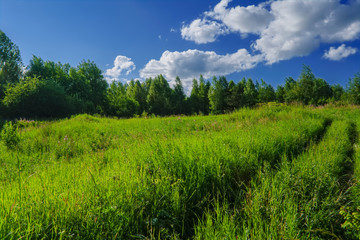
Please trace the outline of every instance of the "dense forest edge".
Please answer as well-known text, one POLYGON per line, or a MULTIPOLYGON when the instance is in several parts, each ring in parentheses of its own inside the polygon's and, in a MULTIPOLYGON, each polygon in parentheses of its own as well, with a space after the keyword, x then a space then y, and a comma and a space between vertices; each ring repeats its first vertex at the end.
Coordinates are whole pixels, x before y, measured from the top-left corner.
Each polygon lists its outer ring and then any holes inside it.
POLYGON ((352 79, 351 77, 345 90, 340 84, 331 85, 323 79, 315 77, 310 67, 304 64, 301 74, 297 80, 290 77, 286 78, 284 85, 279 85, 276 89, 261 79, 260 81, 244 78, 236 83, 232 80, 228 81, 224 76, 218 77, 214 76, 211 82, 207 81, 200 75, 199 79, 194 79, 190 96, 186 95, 180 78, 176 77, 174 86, 170 87, 168 80, 161 75, 143 81, 135 80, 125 83, 115 81, 110 84, 106 81, 101 71, 93 61, 82 61, 78 66, 73 67, 68 64, 56 63, 52 61, 46 61, 34 55, 27 67, 23 65, 19 49, 0 29, 0 116, 6 119, 34 118, 39 119, 60 118, 83 113, 126 118, 137 116, 157 115, 161 116, 172 115, 194 115, 220 114, 230 112, 245 107, 252 107, 260 104, 272 102, 289 104, 294 103, 304 105, 322 105, 330 103, 341 104, 360 104, 360 73, 356 73, 352 79))

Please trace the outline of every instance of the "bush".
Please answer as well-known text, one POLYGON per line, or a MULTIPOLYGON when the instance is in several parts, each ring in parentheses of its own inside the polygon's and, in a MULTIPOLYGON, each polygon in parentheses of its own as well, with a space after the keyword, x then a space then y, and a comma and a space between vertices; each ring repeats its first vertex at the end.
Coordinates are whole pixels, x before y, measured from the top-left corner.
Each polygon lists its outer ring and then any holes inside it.
POLYGON ((11 123, 13 122, 7 122, 3 127, 2 131, 1 132, 1 139, 4 143, 8 149, 15 149, 20 141, 20 137, 18 133, 17 128, 16 126, 11 123))
POLYGON ((28 78, 17 84, 11 86, 7 88, 3 102, 8 117, 17 117, 34 118, 38 117, 42 118, 61 117, 67 116, 71 111, 72 107, 66 97, 64 89, 58 84, 52 80, 40 80, 36 77, 32 78, 28 78))

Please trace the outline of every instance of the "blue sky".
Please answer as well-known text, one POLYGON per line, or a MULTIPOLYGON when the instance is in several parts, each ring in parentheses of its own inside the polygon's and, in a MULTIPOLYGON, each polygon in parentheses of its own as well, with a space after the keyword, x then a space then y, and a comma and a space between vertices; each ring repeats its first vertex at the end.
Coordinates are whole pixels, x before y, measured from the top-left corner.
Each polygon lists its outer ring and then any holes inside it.
POLYGON ((360 70, 360 0, 339 1, 335 0, 276 0, 267 2, 250 0, 212 0, 204 1, 182 0, 12 0, 0 0, 0 27, 20 49, 24 64, 28 65, 33 54, 47 60, 71 64, 75 67, 82 59, 91 59, 103 70, 107 79, 125 81, 132 78, 142 79, 162 73, 171 82, 178 74, 186 87, 190 87, 192 78, 197 77, 202 73, 207 79, 214 75, 225 75, 230 79, 237 81, 244 77, 250 77, 256 80, 263 79, 274 86, 284 83, 285 77, 291 76, 296 79, 299 75, 303 64, 310 65, 316 76, 323 78, 332 84, 338 83, 346 86, 348 79, 360 70))

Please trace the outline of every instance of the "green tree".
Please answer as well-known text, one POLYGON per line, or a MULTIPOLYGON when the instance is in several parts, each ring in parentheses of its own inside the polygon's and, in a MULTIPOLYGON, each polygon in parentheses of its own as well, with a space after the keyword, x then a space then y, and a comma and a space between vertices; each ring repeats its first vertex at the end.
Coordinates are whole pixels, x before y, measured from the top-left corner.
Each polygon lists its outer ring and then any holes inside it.
POLYGON ((181 114, 185 113, 185 107, 184 109, 185 99, 185 95, 182 83, 179 77, 176 77, 175 82, 172 101, 173 109, 174 113, 177 114, 181 114))
POLYGON ((332 98, 335 101, 340 101, 342 99, 345 92, 344 89, 341 85, 337 84, 331 86, 332 98))
POLYGON ((124 85, 120 82, 116 82, 114 81, 107 90, 107 95, 106 95, 108 103, 107 112, 107 114, 114 116, 121 117, 130 117, 134 116, 134 114, 138 113, 139 105, 139 103, 134 99, 127 96, 126 91, 126 85, 124 85))
POLYGON ((135 80, 131 80, 128 87, 127 88, 127 96, 132 99, 136 100, 139 104, 139 106, 137 114, 139 115, 144 111, 146 110, 146 91, 143 87, 139 80, 133 81, 135 80))
POLYGON ((67 96, 74 108, 76 113, 81 113, 85 112, 92 113, 104 111, 105 103, 106 90, 108 86, 102 75, 101 71, 94 62, 86 61, 82 61, 75 69, 68 64, 57 63, 50 61, 44 61, 39 57, 33 56, 27 69, 26 76, 31 78, 36 77, 43 81, 49 80, 54 81, 63 87, 67 96))
POLYGON ((349 83, 348 84, 347 89, 349 100, 351 103, 356 104, 360 104, 360 72, 356 73, 354 77, 349 79, 349 83))
POLYGON ((211 87, 210 88, 209 93, 210 109, 212 114, 220 114, 224 113, 227 107, 227 102, 226 102, 228 95, 228 83, 225 77, 221 76, 218 80, 216 77, 213 77, 213 83, 211 87))
POLYGON ((94 62, 88 61, 82 61, 77 67, 78 77, 86 84, 87 90, 81 89, 87 92, 86 98, 92 102, 93 108, 87 111, 94 112, 99 112, 104 107, 106 95, 106 90, 108 85, 102 74, 102 72, 97 66, 94 62))
POLYGON ((257 102, 257 97, 258 93, 257 93, 255 85, 251 78, 249 78, 246 82, 246 84, 244 90, 245 106, 250 107, 254 106, 257 102))
POLYGON ((246 101, 245 97, 244 92, 246 85, 246 81, 245 77, 240 81, 238 82, 237 87, 236 98, 237 103, 238 107, 236 108, 240 108, 245 106, 246 105, 246 101))
POLYGON ((211 85, 209 81, 205 82, 205 81, 202 75, 200 75, 199 82, 199 89, 198 93, 199 103, 199 111, 207 115, 209 112, 209 90, 211 85))
POLYGON ((233 80, 231 80, 228 85, 228 91, 227 106, 229 111, 232 111, 238 108, 236 98, 237 85, 235 84, 233 80))
POLYGON ((315 80, 315 76, 312 72, 311 68, 307 65, 303 65, 302 73, 301 74, 297 83, 297 92, 298 100, 305 105, 307 105, 313 101, 314 96, 315 80))
POLYGON ((321 105, 327 103, 330 99, 332 96, 332 90, 330 86, 324 79, 318 78, 316 80, 315 78, 314 84, 313 95, 311 100, 311 104, 317 105, 321 105))
POLYGON ((296 101, 298 101, 297 90, 297 82, 291 77, 289 77, 285 79, 284 94, 284 99, 286 103, 290 103, 296 101))
POLYGON ((28 78, 16 84, 12 85, 7 88, 3 102, 8 116, 15 117, 24 117, 29 118, 38 117, 43 118, 67 116, 73 112, 72 106, 69 103, 64 90, 63 87, 54 81, 50 80, 44 81, 35 77, 33 78, 28 78))
POLYGON ((244 90, 246 85, 246 79, 244 78, 236 84, 232 81, 229 82, 229 89, 228 104, 228 108, 229 110, 233 110, 238 109, 245 106, 246 103, 245 102, 244 90))
POLYGON ((69 64, 66 64, 56 63, 52 61, 48 61, 44 62, 40 57, 37 57, 33 55, 33 56, 28 67, 27 68, 26 76, 29 77, 36 77, 43 80, 50 79, 56 82, 62 86, 63 86, 66 92, 67 92, 70 87, 72 83, 71 83, 69 75, 71 67, 69 64))
POLYGON ((200 92, 198 81, 195 79, 193 79, 192 84, 192 88, 189 100, 191 111, 191 113, 199 113, 200 111, 200 96, 199 92, 200 92))
POLYGON ((147 97, 147 102, 149 113, 152 113, 158 115, 167 115, 171 113, 170 104, 171 93, 171 89, 166 79, 161 75, 159 75, 152 80, 151 83, 147 97))
POLYGON ((27 68, 26 76, 29 77, 35 77, 41 79, 45 79, 49 77, 45 68, 45 62, 41 58, 34 55, 33 56, 28 67, 27 68))
POLYGON ((280 103, 284 103, 285 101, 285 88, 281 85, 279 85, 276 90, 276 101, 280 103))
POLYGON ((261 82, 258 86, 258 102, 264 103, 265 102, 271 102, 276 100, 276 95, 273 87, 265 82, 262 78, 261 80, 261 82))
POLYGON ((22 75, 22 68, 23 66, 19 49, 6 35, 5 33, 0 30, 0 98, 4 98, 4 92, 8 84, 13 84, 18 83, 22 75))

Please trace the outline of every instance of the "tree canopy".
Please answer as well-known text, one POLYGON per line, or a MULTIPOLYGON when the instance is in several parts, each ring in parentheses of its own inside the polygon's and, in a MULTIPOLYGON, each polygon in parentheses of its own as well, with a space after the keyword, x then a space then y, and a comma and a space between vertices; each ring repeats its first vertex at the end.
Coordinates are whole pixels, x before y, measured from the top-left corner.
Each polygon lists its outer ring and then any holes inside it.
POLYGON ((360 104, 360 73, 356 73, 349 81, 346 90, 339 84, 331 85, 323 79, 316 77, 309 66, 304 65, 301 74, 297 80, 291 77, 286 78, 284 85, 279 85, 276 89, 262 79, 254 82, 251 78, 244 78, 239 81, 227 80, 225 76, 213 77, 212 82, 206 81, 201 74, 198 80, 193 78, 191 94, 187 97, 180 77, 168 79, 161 75, 141 81, 137 80, 132 80, 126 83, 119 82, 107 83, 101 71, 93 61, 83 60, 75 68, 69 64, 50 61, 46 61, 34 55, 24 72, 19 49, 1 30, 0 32, 0 115, 7 118, 32 117, 42 118, 67 116, 79 113, 101 114, 110 116, 127 117, 152 114, 156 115, 201 114, 220 114, 232 111, 244 107, 252 107, 258 104, 270 102, 321 105, 331 102, 338 101, 355 104, 360 104))
POLYGON ((7 37, 5 33, 0 30, 0 98, 2 98, 5 89, 8 84, 13 84, 19 82, 22 74, 22 62, 20 52, 18 47, 7 37))

